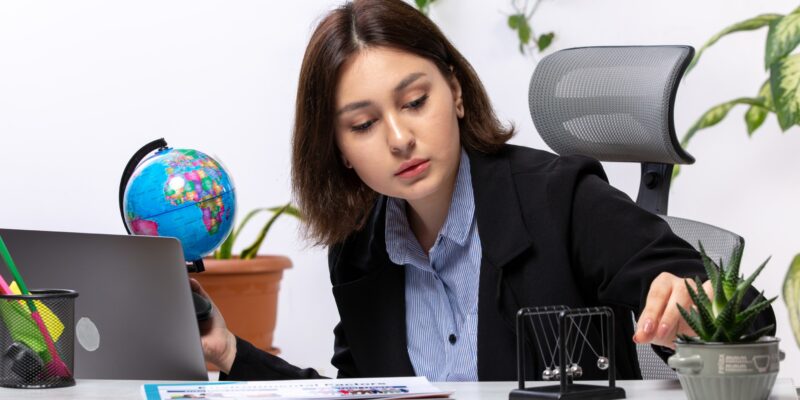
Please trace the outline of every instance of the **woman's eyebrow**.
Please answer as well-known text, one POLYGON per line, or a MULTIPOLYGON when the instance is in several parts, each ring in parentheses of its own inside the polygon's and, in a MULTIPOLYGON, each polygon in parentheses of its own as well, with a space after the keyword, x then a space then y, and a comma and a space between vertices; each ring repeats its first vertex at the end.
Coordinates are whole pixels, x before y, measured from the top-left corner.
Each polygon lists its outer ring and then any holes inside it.
POLYGON ((359 102, 354 102, 347 105, 343 107, 339 110, 336 113, 337 116, 341 115, 341 114, 370 106, 372 103, 369 101, 357 101, 359 102))
POLYGON ((396 93, 401 91, 421 77, 425 76, 425 74, 420 72, 416 72, 410 74, 405 78, 392 90, 396 93))

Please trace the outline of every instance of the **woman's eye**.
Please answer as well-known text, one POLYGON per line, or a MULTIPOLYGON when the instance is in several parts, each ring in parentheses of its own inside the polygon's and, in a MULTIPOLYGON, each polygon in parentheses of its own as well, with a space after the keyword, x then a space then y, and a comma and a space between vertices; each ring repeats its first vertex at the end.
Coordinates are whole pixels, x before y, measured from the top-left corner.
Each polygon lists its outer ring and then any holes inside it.
POLYGON ((362 132, 367 131, 372 125, 375 121, 371 120, 364 123, 352 126, 351 127, 351 131, 362 132))
POLYGON ((419 98, 410 102, 405 104, 403 108, 412 109, 417 109, 423 106, 428 98, 428 94, 425 94, 419 98))

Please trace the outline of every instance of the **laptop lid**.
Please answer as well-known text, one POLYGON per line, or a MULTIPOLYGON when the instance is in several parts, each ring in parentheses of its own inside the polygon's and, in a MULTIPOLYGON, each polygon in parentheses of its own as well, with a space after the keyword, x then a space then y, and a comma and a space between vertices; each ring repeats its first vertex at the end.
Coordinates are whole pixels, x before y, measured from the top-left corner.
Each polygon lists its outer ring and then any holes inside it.
MULTIPOLYGON (((75 323, 95 325, 99 334, 99 342, 93 337, 76 337, 74 372, 77 379, 208 380, 182 249, 178 240, 171 238, 0 229, 0 233, 29 289, 72 289, 79 293, 75 306, 75 323)), ((6 268, 2 268, 1 274, 9 283, 11 276, 6 268)))

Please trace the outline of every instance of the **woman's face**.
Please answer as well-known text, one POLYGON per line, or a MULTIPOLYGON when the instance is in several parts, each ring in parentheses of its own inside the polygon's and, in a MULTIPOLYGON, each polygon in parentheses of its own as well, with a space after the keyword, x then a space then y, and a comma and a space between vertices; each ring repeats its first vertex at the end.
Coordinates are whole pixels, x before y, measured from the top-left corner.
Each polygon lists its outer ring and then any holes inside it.
POLYGON ((336 94, 336 140, 346 166, 352 167, 363 182, 378 193, 411 201, 422 200, 454 184, 461 151, 459 136, 458 118, 463 117, 460 86, 455 79, 446 78, 432 62, 416 55, 384 47, 363 49, 343 64, 336 94))

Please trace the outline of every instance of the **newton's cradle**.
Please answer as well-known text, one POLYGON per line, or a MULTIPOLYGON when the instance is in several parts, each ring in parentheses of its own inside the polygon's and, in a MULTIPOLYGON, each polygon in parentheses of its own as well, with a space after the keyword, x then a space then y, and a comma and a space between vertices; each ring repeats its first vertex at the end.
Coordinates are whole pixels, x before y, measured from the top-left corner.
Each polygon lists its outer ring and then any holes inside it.
POLYGON ((517 370, 519 387, 511 392, 509 396, 510 400, 521 399, 625 399, 625 390, 615 385, 613 310, 607 307, 595 307, 571 309, 565 306, 550 306, 545 307, 521 308, 517 314, 516 323, 517 345, 517 370), (545 367, 541 372, 541 379, 545 381, 559 381, 557 385, 533 387, 525 388, 526 367, 525 356, 532 350, 539 354, 545 367), (573 383, 575 380, 581 378, 588 363, 593 363, 597 370, 605 372, 608 380, 608 386, 573 383), (533 349, 526 349, 527 341, 533 349))

